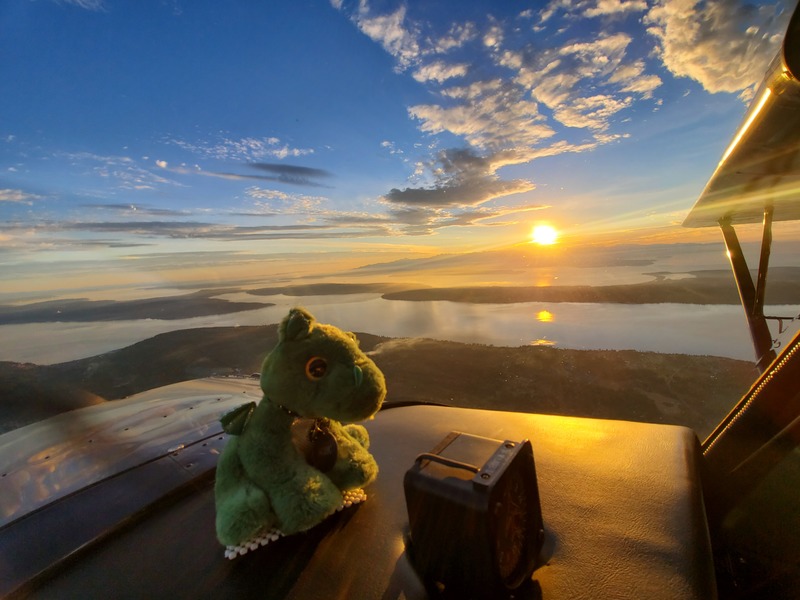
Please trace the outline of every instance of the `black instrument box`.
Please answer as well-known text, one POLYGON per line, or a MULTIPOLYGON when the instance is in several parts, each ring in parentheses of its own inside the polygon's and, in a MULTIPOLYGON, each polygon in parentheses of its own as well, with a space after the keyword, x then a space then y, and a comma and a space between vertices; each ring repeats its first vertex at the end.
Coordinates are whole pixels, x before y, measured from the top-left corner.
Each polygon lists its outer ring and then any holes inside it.
POLYGON ((428 588, 445 594, 476 598, 499 597, 531 579, 544 538, 544 531, 533 452, 529 441, 503 441, 452 431, 430 452, 419 455, 405 475, 404 487, 410 527, 409 557, 428 588))

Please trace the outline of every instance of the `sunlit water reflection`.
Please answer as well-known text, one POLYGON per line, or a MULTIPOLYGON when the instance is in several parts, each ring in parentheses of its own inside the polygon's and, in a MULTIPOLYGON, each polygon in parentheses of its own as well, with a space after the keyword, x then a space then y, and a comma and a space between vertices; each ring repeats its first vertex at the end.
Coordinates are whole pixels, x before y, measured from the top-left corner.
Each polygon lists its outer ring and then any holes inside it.
MULTIPOLYGON (((502 346, 549 345, 561 348, 588 349, 629 349, 670 353, 713 355, 748 360, 753 360, 753 351, 741 307, 730 305, 645 304, 635 305, 568 303, 473 304, 442 301, 417 302, 385 300, 374 294, 355 294, 298 297, 280 296, 246 297, 250 301, 272 302, 276 305, 251 311, 172 321, 146 320, 85 323, 62 323, 9 325, 0 327, 0 360, 49 364, 91 356, 120 348, 164 332, 186 328, 261 325, 279 322, 291 306, 304 305, 321 321, 333 323, 345 329, 392 337, 419 337, 502 346)), ((241 299, 238 293, 225 298, 241 299)))

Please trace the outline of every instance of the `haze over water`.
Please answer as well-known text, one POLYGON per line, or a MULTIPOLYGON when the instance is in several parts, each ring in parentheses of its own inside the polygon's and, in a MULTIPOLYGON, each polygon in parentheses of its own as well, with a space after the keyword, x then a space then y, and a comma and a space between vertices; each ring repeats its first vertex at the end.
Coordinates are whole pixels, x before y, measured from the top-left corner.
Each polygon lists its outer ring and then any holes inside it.
MULTIPOLYGON (((394 287, 523 286, 576 286, 633 285, 658 279, 677 280, 701 276, 702 271, 721 273, 728 269, 720 244, 628 247, 581 254, 575 260, 550 262, 542 259, 542 253, 506 252, 440 256, 427 259, 373 264, 347 271, 327 270, 318 263, 316 276, 300 275, 293 279, 280 274, 250 282, 231 282, 214 297, 233 302, 264 303, 261 309, 172 320, 142 319, 0 325, 0 360, 49 364, 84 358, 111 351, 168 331, 200 327, 257 326, 280 322, 292 306, 305 306, 320 320, 349 330, 396 338, 418 337, 503 346, 544 345, 558 348, 632 350, 719 356, 753 361, 753 351, 742 309, 739 305, 687 304, 628 304, 553 302, 487 303, 387 300, 380 295, 394 287), (285 286, 314 284, 376 284, 373 293, 313 295, 286 295, 276 292, 285 286), (247 292, 272 286, 277 291, 271 295, 258 295, 247 292)), ((195 288, 166 281, 163 285, 116 287, 75 290, 63 297, 117 301, 180 296, 226 284, 219 281, 195 288)), ((773 257, 774 266, 793 265, 794 245, 786 249, 778 246, 773 257)), ((796 316, 798 307, 772 307, 773 314, 796 316)), ((0 304, 17 304, 9 294, 0 294, 0 304)))

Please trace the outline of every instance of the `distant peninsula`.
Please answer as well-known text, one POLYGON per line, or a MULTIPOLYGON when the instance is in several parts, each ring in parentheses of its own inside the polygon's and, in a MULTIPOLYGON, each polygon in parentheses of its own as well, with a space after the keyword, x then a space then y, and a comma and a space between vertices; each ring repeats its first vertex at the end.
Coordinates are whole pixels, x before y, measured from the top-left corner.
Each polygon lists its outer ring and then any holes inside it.
POLYGON ((223 293, 219 290, 204 290, 192 294, 122 301, 105 300, 95 301, 84 299, 68 299, 39 302, 22 305, 0 305, 0 325, 31 323, 112 321, 146 319, 174 320, 260 309, 274 304, 258 302, 233 302, 211 296, 223 293))
MULTIPOLYGON (((423 301, 447 301, 469 303, 567 302, 588 303, 648 304, 657 303, 702 304, 740 304, 740 299, 730 271, 693 271, 685 278, 673 279, 654 272, 654 281, 622 285, 590 286, 474 286, 439 288, 408 289, 383 294, 383 298, 390 300, 423 301)), ((800 269, 791 267, 771 269, 768 280, 767 299, 768 304, 797 304, 800 294, 800 269)))
POLYGON ((267 296, 281 294, 289 296, 334 295, 344 295, 368 293, 375 293, 384 294, 418 288, 409 284, 375 283, 317 282, 319 283, 295 284, 277 287, 260 288, 247 290, 248 294, 259 296, 267 296))

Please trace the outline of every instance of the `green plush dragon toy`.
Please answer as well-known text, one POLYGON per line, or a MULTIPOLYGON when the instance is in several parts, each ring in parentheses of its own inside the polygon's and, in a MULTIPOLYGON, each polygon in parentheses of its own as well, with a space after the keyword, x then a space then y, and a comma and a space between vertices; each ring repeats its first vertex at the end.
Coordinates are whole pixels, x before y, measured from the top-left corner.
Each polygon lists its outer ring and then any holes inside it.
POLYGON ((251 402, 224 415, 221 420, 225 432, 231 435, 218 462, 215 487, 217 537, 226 548, 225 556, 234 558, 280 537, 309 529, 339 509, 363 501, 366 497, 361 488, 375 479, 379 467, 368 450, 369 440, 367 429, 353 422, 370 418, 380 407, 386 395, 385 379, 376 365, 359 348, 355 335, 330 325, 320 324, 304 309, 294 308, 280 324, 278 344, 264 360, 260 381, 263 397, 260 403, 251 402), (297 436, 298 425, 304 423, 303 435, 297 436))

